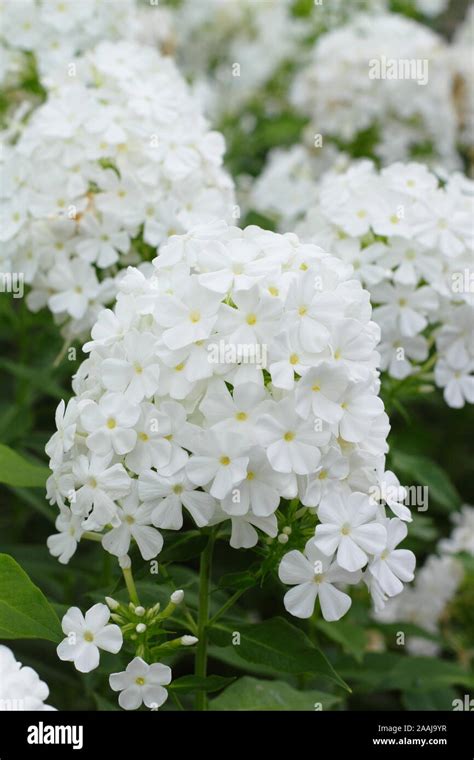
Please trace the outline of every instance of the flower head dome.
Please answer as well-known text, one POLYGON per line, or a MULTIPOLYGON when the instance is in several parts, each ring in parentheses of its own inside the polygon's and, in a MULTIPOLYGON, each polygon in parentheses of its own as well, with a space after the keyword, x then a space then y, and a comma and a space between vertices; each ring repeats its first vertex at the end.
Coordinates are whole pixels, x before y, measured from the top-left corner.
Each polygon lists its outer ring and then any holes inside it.
POLYGON ((35 111, 14 147, 5 149, 4 178, 3 270, 23 273, 26 282, 32 286, 27 302, 34 311, 46 305, 72 336, 88 331, 101 307, 115 294, 114 275, 127 263, 143 261, 170 233, 186 231, 194 224, 217 217, 232 218, 233 184, 221 165, 225 142, 220 134, 211 130, 173 62, 150 47, 129 42, 103 43, 65 66, 54 70, 49 99, 35 111))
MULTIPOLYGON (((406 532, 402 519, 385 517, 385 503, 404 520, 411 520, 409 511, 384 496, 382 484, 389 425, 378 391, 378 327, 371 319, 369 295, 351 275, 350 267, 313 244, 302 244, 295 235, 278 235, 253 226, 242 230, 221 222, 198 226, 185 235, 171 237, 157 257, 150 277, 131 267, 121 279, 115 308, 102 311, 83 350, 89 354, 74 379, 75 398, 57 409, 57 430, 47 446, 53 472, 48 484, 49 498, 61 508, 57 523, 59 533, 49 539, 50 551, 67 563, 86 530, 98 533, 106 550, 120 557, 126 554, 133 539, 145 560, 158 556, 163 544, 162 531, 182 529, 185 513, 200 527, 224 521, 229 528, 231 546, 250 548, 258 542, 258 530, 274 538, 278 530, 277 510, 281 502, 299 496, 317 552, 322 552, 331 566, 331 583, 357 582, 368 563, 378 562, 374 570, 386 595, 398 593, 401 583, 382 567, 406 532)), ((414 560, 409 552, 407 571, 393 563, 396 578, 411 579, 414 560)), ((343 605, 324 605, 331 620, 347 611, 346 593, 343 605)), ((289 604, 290 611, 300 615, 299 605, 289 604)))
POLYGON ((459 164, 456 149, 456 116, 452 96, 453 79, 452 70, 445 57, 446 47, 442 38, 421 24, 397 14, 360 14, 343 26, 327 33, 318 39, 314 47, 311 62, 297 74, 294 80, 291 98, 294 105, 309 118, 308 139, 312 145, 315 133, 321 133, 327 141, 333 140, 349 150, 357 146, 357 155, 374 155, 385 164, 414 157, 418 151, 433 162, 440 161, 448 168, 456 168, 459 164))

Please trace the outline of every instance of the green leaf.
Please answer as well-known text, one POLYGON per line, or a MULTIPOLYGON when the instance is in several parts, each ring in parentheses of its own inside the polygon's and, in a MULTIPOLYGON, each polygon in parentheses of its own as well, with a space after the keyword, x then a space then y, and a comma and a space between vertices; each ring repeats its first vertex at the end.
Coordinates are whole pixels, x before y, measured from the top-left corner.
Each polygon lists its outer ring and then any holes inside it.
POLYGON ((0 638, 9 639, 23 639, 37 638, 49 640, 57 643, 63 638, 58 617, 52 607, 38 587, 34 585, 28 576, 11 556, 4 554, 0 554, 0 638))
POLYGON ((317 624, 317 628, 322 631, 327 638, 341 645, 344 651, 353 656, 356 660, 361 661, 366 647, 367 639, 366 633, 362 627, 346 621, 330 622, 320 620, 317 624))
POLYGON ((277 617, 256 625, 245 625, 238 628, 230 628, 222 623, 216 624, 212 630, 219 632, 220 643, 224 646, 231 645, 234 632, 240 633, 240 644, 234 646, 239 657, 252 663, 260 664, 271 667, 278 673, 284 672, 293 674, 306 673, 312 673, 331 680, 349 691, 349 687, 339 676, 321 651, 314 646, 309 638, 298 628, 292 625, 282 618, 277 617))
POLYGON ((457 684, 470 688, 474 688, 474 675, 464 670, 457 664, 430 657, 403 657, 392 672, 388 674, 386 688, 399 688, 404 690, 425 691, 430 691, 436 688, 457 684))
POLYGON ((470 688, 474 688, 474 676, 454 663, 430 657, 410 656, 388 652, 386 653, 369 653, 365 655, 362 663, 357 664, 352 660, 341 658, 337 664, 338 670, 344 677, 358 684, 357 691, 363 691, 372 692, 376 690, 395 690, 424 692, 457 684, 470 688))
POLYGON ((451 480, 449 476, 442 467, 428 457, 420 455, 403 452, 399 450, 391 450, 391 465, 396 473, 400 476, 402 474, 412 479, 416 483, 427 486, 429 499, 433 499, 438 505, 448 512, 458 509, 461 504, 461 498, 451 480))
POLYGON ((219 585, 220 588, 228 588, 238 590, 244 590, 250 588, 256 584, 256 579, 254 575, 247 570, 246 571, 229 573, 225 574, 220 578, 219 585))
POLYGON ((402 700, 406 710, 413 711, 444 711, 453 709, 453 702, 458 696, 457 692, 453 688, 447 687, 425 692, 413 692, 409 691, 402 694, 402 700))
POLYGON ((229 687, 210 703, 209 709, 216 711, 232 710, 239 711, 309 711, 330 709, 340 701, 340 697, 314 690, 308 691, 298 691, 284 681, 267 681, 245 676, 229 687))
POLYGON ((205 677, 201 677, 192 675, 188 675, 176 679, 166 688, 184 693, 198 691, 214 692, 222 689, 235 681, 235 677, 225 677, 217 675, 213 675, 205 677))
POLYGON ((44 487, 47 479, 50 473, 48 468, 30 463, 20 455, 4 444, 0 444, 0 482, 15 487, 44 487))
POLYGON ((187 532, 176 534, 176 532, 169 532, 166 536, 164 548, 159 557, 161 562, 173 562, 175 561, 184 562, 199 556, 206 546, 208 541, 208 536, 197 530, 193 530, 187 532))

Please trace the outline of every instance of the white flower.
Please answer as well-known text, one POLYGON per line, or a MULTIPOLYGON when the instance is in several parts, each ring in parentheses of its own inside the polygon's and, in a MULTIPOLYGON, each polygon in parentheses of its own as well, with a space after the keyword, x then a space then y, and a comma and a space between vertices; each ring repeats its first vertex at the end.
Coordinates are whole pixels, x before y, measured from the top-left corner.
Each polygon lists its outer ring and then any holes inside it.
POLYGON ((183 506, 188 510, 198 527, 202 527, 208 524, 214 512, 215 500, 208 493, 196 490, 195 486, 186 475, 184 470, 178 471, 175 475, 167 477, 162 476, 152 470, 141 473, 138 482, 138 491, 140 498, 151 510, 151 517, 153 524, 160 528, 177 530, 181 529, 183 522, 183 506))
POLYGON ((118 393, 111 393, 103 396, 98 403, 88 404, 81 413, 81 422, 88 434, 86 441, 89 450, 104 457, 113 451, 117 454, 122 455, 131 451, 136 443, 137 435, 136 431, 132 429, 138 420, 140 412, 139 407, 128 402, 118 393))
POLYGON ((463 505, 460 511, 452 514, 452 519, 455 525, 450 537, 439 542, 439 547, 442 552, 450 554, 455 553, 466 552, 474 557, 474 508, 468 505, 463 505))
POLYGON ((127 666, 125 671, 114 673, 109 676, 110 687, 115 691, 120 691, 118 700, 120 707, 126 710, 133 710, 139 708, 143 702, 150 709, 157 709, 167 700, 168 692, 164 687, 171 682, 172 673, 169 667, 160 663, 147 664, 141 657, 135 657, 127 666))
POLYGON ((50 693, 47 684, 39 678, 38 674, 31 667, 25 666, 15 659, 13 652, 6 646, 0 644, 0 711, 14 710, 19 711, 49 711, 57 709, 44 703, 50 693))
POLYGON ((341 584, 356 583, 360 578, 360 573, 350 573, 343 569, 329 557, 321 553, 316 546, 314 539, 310 539, 306 544, 304 554, 296 550, 291 551, 284 556, 279 567, 279 578, 283 583, 295 586, 284 596, 284 604, 287 611, 298 618, 309 618, 313 614, 316 598, 319 598, 322 613, 325 620, 330 621, 338 620, 345 615, 352 603, 350 596, 339 589, 333 584, 341 584))
POLYGON ((146 333, 131 332, 125 336, 115 357, 105 359, 102 369, 103 383, 108 390, 124 393, 125 397, 135 404, 141 401, 145 396, 149 397, 155 393, 159 384, 159 365, 153 351, 153 336, 146 333))
POLYGON ((55 521, 55 526, 59 533, 49 536, 47 540, 47 545, 50 552, 53 556, 57 557, 59 562, 63 564, 67 564, 75 552, 84 531, 82 527, 83 515, 74 515, 68 508, 63 508, 55 521))
POLYGON ((298 384, 296 392, 296 410, 302 418, 306 418, 311 409, 315 417, 330 423, 338 422, 345 413, 338 402, 347 387, 348 381, 347 372, 342 368, 323 362, 307 372, 298 384))
POLYGON ((46 446, 46 452, 50 458, 61 463, 64 453, 68 452, 74 444, 77 424, 77 419, 79 415, 79 409, 76 399, 71 399, 67 406, 62 399, 56 410, 55 419, 57 430, 46 446))
POLYGON ((222 510, 232 516, 246 515, 250 512, 259 517, 267 517, 273 514, 280 504, 280 494, 293 495, 292 485, 293 481, 292 477, 274 471, 264 454, 259 448, 255 447, 249 451, 249 459, 246 476, 221 502, 222 510))
POLYGON ((386 543, 387 535, 385 527, 376 521, 376 505, 363 493, 355 492, 348 495, 344 491, 333 493, 322 500, 319 507, 318 516, 320 523, 316 528, 315 546, 326 555, 330 556, 337 551, 337 563, 344 569, 352 572, 362 568, 367 564, 370 555, 376 554, 382 551, 386 543))
POLYGON ((314 422, 309 419, 305 420, 298 415, 291 400, 285 399, 272 408, 271 413, 263 415, 259 422, 258 436, 262 446, 266 449, 268 459, 274 470, 283 473, 294 473, 302 475, 308 474, 316 468, 320 459, 320 445, 328 442, 330 435, 328 429, 317 433, 314 422))
POLYGON ((71 511, 87 519, 83 524, 84 529, 99 529, 109 523, 117 525, 118 521, 116 510, 115 500, 126 495, 130 491, 131 481, 122 464, 117 463, 109 467, 110 461, 110 456, 104 458, 94 455, 90 458, 82 454, 73 463, 72 467, 75 480, 78 486, 71 502, 71 511))
POLYGON ((192 445, 193 455, 189 460, 186 466, 186 474, 195 485, 202 486, 210 484, 209 489, 212 496, 223 499, 229 493, 233 486, 241 482, 246 476, 248 460, 248 456, 244 456, 246 449, 245 440, 241 437, 224 432, 210 431, 204 431, 192 445))
POLYGON ((407 532, 406 524, 396 518, 384 521, 387 533, 387 544, 381 553, 376 555, 369 564, 368 570, 377 581, 383 592, 390 597, 397 595, 403 590, 403 584, 413 580, 416 560, 415 555, 411 551, 395 548, 399 543, 406 538, 407 532))
POLYGON ((442 388, 444 397, 448 405, 453 408, 462 408, 466 402, 474 404, 474 359, 469 360, 461 365, 455 366, 450 365, 446 360, 440 359, 435 368, 435 379, 438 386, 442 388))
POLYGON ((84 673, 88 673, 99 665, 100 654, 99 649, 113 653, 117 653, 121 649, 123 640, 122 633, 119 627, 113 624, 108 624, 110 616, 110 610, 106 605, 99 603, 89 609, 84 616, 77 607, 71 607, 62 619, 62 629, 67 637, 57 646, 57 653, 60 660, 73 662, 77 670, 84 673))
POLYGON ((105 549, 118 557, 128 554, 131 538, 135 540, 141 555, 146 560, 154 559, 160 551, 163 545, 163 539, 158 530, 151 526, 151 510, 149 506, 140 504, 138 496, 138 489, 134 488, 128 496, 120 502, 117 508, 117 517, 120 522, 118 526, 113 528, 102 537, 102 544, 105 549))

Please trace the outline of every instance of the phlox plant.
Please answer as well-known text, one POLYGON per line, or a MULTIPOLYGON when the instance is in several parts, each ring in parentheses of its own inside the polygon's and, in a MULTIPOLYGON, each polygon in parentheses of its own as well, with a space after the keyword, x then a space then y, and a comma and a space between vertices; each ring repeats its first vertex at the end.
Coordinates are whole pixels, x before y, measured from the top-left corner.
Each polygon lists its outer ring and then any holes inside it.
MULTIPOLYGON (((130 599, 129 607, 110 597, 109 609, 100 603, 83 615, 74 607, 63 618, 64 639, 57 654, 86 673, 98 664, 100 647, 112 653, 124 649, 128 664, 122 675, 109 677, 112 688, 133 690, 119 702, 127 710, 142 703, 136 688, 146 682, 162 689, 172 676, 157 663, 177 646, 196 645, 197 708, 205 708, 207 642, 213 628, 245 591, 272 576, 281 580, 281 609, 300 619, 312 618, 317 601, 324 621, 339 621, 352 606, 351 589, 363 581, 379 608, 413 578, 415 554, 401 547, 411 515, 396 477, 384 469, 389 423, 378 393, 378 328, 372 320, 369 296, 345 264, 315 245, 301 243, 295 235, 279 235, 253 226, 242 230, 217 221, 171 238, 161 249, 151 276, 131 267, 120 281, 115 308, 102 311, 83 350, 88 355, 73 379, 74 398, 58 406, 55 432, 46 447, 52 473, 48 481, 48 499, 58 505, 57 532, 48 539, 49 550, 63 565, 73 561, 78 545, 90 540, 118 559, 130 599), (157 595, 150 606, 143 606, 131 567, 138 567, 142 577, 151 561, 173 586, 173 564, 166 561, 168 544, 175 545, 177 561, 188 539, 200 542, 200 562, 197 615, 190 602, 183 617, 172 619, 185 589, 176 589, 163 610, 157 595), (219 543, 230 544, 227 551, 246 550, 245 570, 230 580, 235 593, 210 615, 213 548, 219 543), (169 640, 167 624, 185 628, 179 636, 169 640), (216 346, 235 346, 233 357, 213 350, 216 346), (241 348, 258 347, 265 350, 243 353, 241 348)), ((144 704, 161 701, 157 698, 143 696, 144 704)))

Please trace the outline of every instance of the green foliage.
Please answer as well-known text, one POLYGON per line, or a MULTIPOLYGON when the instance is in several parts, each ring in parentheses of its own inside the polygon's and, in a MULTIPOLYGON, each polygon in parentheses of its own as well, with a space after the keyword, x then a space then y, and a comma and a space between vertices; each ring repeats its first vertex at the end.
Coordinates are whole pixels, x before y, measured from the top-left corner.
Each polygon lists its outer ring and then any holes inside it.
POLYGON ((49 475, 49 468, 33 464, 4 444, 0 444, 0 483, 4 483, 11 486, 22 487, 37 487, 44 486, 49 475))
MULTIPOLYGON (((336 672, 325 656, 311 641, 303 632, 282 618, 277 617, 256 625, 249 625, 239 626, 238 633, 240 642, 237 650, 238 656, 244 660, 274 669, 275 673, 288 673, 292 674, 311 673, 334 682, 343 688, 350 690, 348 686, 336 672)), ((221 624, 216 624, 214 635, 211 630, 211 639, 223 646, 231 646, 235 628, 221 624)))
POLYGON ((405 478, 404 482, 413 482, 429 487, 429 497, 433 499, 439 507, 449 512, 459 509, 461 503, 461 499, 448 474, 443 468, 426 456, 421 454, 410 454, 406 452, 395 450, 391 452, 391 464, 401 478, 405 478))
POLYGON ((0 558, 0 638, 10 639, 35 638, 46 639, 53 642, 60 642, 62 635, 59 620, 53 609, 39 588, 33 584, 27 575, 12 557, 1 553, 0 558))
POLYGON ((210 709, 220 711, 226 710, 237 711, 310 711, 333 708, 341 701, 340 697, 315 690, 299 691, 284 681, 265 681, 246 676, 239 679, 211 702, 210 709))

